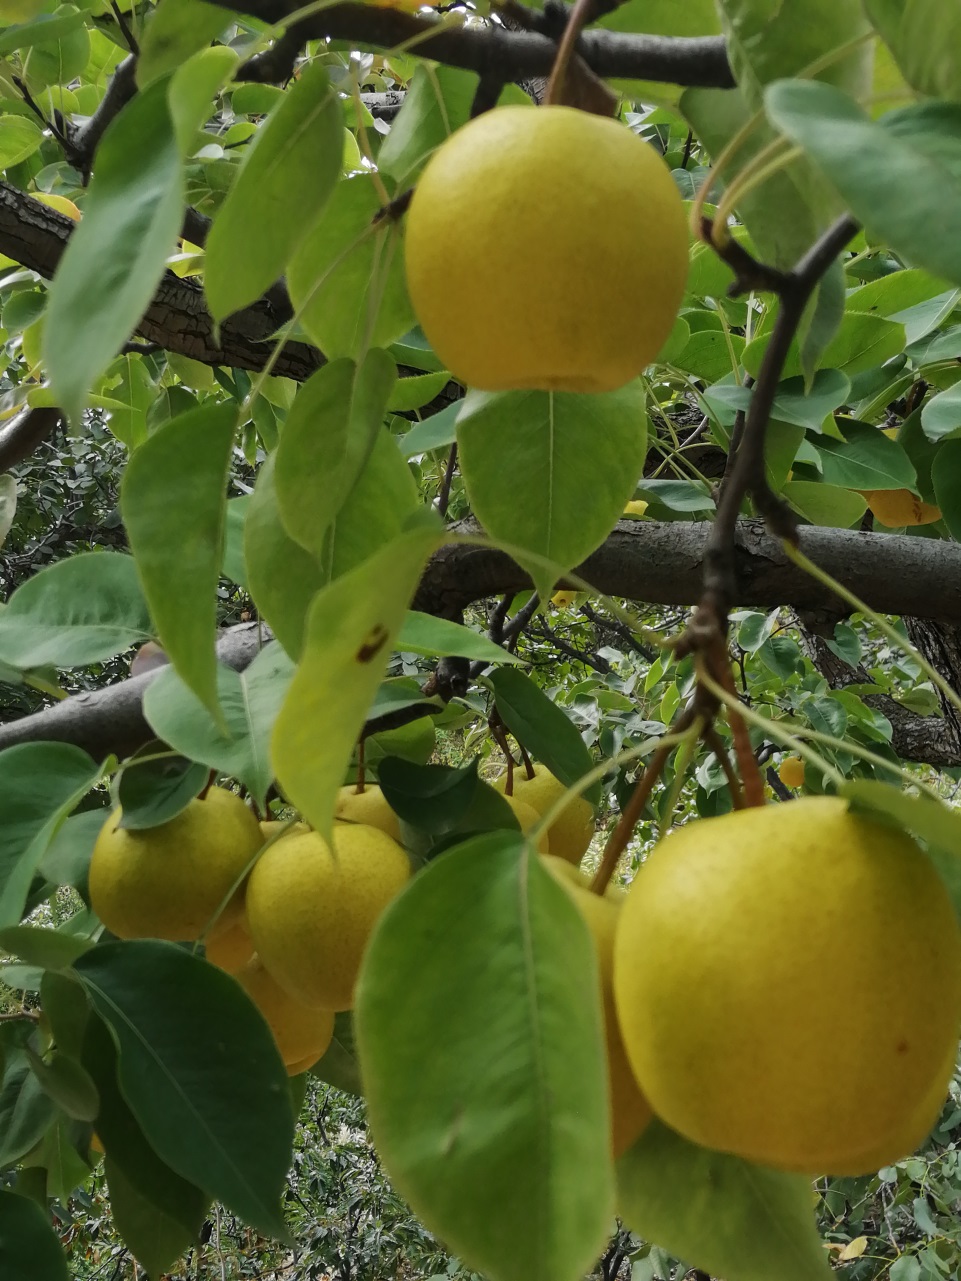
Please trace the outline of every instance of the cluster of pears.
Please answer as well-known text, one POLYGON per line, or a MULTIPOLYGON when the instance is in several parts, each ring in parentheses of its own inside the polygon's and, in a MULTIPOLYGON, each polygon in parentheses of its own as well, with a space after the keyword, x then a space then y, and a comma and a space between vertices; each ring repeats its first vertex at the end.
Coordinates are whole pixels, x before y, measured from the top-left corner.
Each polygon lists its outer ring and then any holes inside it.
POLYGON ((622 123, 562 105, 505 106, 486 112, 453 133, 435 153, 418 181, 406 222, 405 261, 410 300, 426 336, 446 368, 467 385, 489 391, 532 389, 597 393, 615 390, 637 376, 659 353, 679 312, 688 273, 687 221, 678 188, 661 156, 622 123))
POLYGON ((331 844, 302 823, 259 822, 240 798, 226 789, 212 787, 169 822, 142 831, 123 828, 121 810, 113 811, 97 838, 89 869, 90 904, 107 928, 122 939, 157 938, 183 943, 204 939, 207 959, 233 975, 265 1018, 291 1076, 308 1069, 323 1056, 333 1037, 335 1013, 352 1008, 354 987, 367 941, 382 911, 410 878, 410 862, 399 842, 397 820, 376 787, 359 796, 344 788, 331 844))
POLYGON ((660 841, 639 869, 620 912, 613 947, 613 995, 618 1029, 635 1082, 655 1115, 693 1142, 783 1170, 812 1175, 866 1175, 909 1154, 924 1140, 938 1117, 955 1065, 961 1021, 961 930, 950 898, 932 860, 905 833, 854 810, 840 797, 812 797, 689 822, 660 841))

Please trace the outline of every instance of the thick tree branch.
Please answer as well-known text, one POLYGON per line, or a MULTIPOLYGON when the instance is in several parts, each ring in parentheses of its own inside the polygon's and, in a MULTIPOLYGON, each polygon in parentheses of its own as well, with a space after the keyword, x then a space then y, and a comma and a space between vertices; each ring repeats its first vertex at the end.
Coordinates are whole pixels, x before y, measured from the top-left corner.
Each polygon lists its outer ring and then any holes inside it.
POLYGON ((39 445, 55 431, 62 421, 60 409, 48 407, 40 407, 32 409, 26 409, 0 427, 0 475, 31 455, 39 445))
MULTIPOLYGON (((296 24, 301 39, 330 38, 385 50, 409 43, 418 55, 484 75, 497 75, 506 81, 549 75, 556 55, 556 44, 549 36, 533 31, 512 31, 496 25, 450 25, 450 20, 357 3, 345 3, 322 9, 296 24)), ((723 37, 680 38, 620 33, 597 29, 583 32, 576 51, 598 76, 652 80, 698 87, 731 88, 734 84, 723 37)), ((223 7, 276 24, 301 7, 299 0, 246 0, 238 6, 235 0, 212 0, 223 7)))
MULTIPOLYGON (((809 527, 801 531, 801 545, 812 558, 882 612, 926 617, 961 626, 961 546, 949 542, 809 527)), ((600 592, 645 603, 688 606, 699 599, 710 524, 622 521, 603 545, 579 570, 600 592)), ((24 741, 55 740, 75 743, 96 756, 129 753, 151 736, 140 707, 150 672, 99 691, 74 696, 36 714, 0 726, 0 750, 24 741)), ((530 578, 503 553, 487 548, 448 543, 430 561, 415 598, 414 608, 452 618, 471 602, 531 587, 530 578)), ((768 606, 787 604, 799 609, 828 609, 840 613, 837 600, 790 562, 760 521, 743 521, 736 530, 736 564, 739 582, 738 603, 768 606)), ((247 665, 259 649, 258 625, 244 624, 225 633, 218 648, 221 660, 239 670, 247 665)), ((475 521, 462 521, 452 531, 478 533, 475 521)))

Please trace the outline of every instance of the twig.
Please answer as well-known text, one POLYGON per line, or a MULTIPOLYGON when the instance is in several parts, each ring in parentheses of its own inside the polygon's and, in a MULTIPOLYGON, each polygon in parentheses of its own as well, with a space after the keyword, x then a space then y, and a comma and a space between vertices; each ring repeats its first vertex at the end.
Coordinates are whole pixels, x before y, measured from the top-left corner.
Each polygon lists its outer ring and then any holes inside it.
POLYGON ((54 407, 27 408, 0 428, 0 475, 31 455, 39 445, 57 430, 63 422, 63 416, 60 410, 54 407))
POLYGON ((712 750, 723 770, 731 796, 734 809, 742 809, 745 805, 744 794, 724 744, 715 728, 712 724, 706 728, 703 734, 704 743, 712 750))
POLYGON ((139 45, 137 40, 127 22, 126 17, 120 9, 115 0, 110 0, 110 6, 114 14, 116 20, 130 51, 134 55, 139 55, 139 45))
POLYGON ((456 440, 451 446, 445 472, 437 499, 437 510, 442 519, 446 519, 453 478, 457 463, 457 445, 456 440))

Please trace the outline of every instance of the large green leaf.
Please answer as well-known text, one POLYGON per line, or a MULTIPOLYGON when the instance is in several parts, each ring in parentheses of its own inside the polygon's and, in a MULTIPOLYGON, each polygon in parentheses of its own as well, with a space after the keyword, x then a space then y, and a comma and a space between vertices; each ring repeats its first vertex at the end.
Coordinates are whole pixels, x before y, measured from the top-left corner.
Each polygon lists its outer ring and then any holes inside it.
POLYGON ((53 280, 43 336, 43 358, 57 402, 72 421, 78 423, 89 389, 130 337, 152 299, 180 230, 184 207, 183 164, 168 107, 166 81, 159 80, 129 101, 108 127, 98 147, 95 171, 84 207, 84 217, 72 233, 53 280))
POLYGON ((955 540, 961 542, 961 440, 952 440, 942 444, 934 458, 931 470, 931 475, 936 500, 948 529, 955 540))
POLYGON ((163 670, 149 686, 144 699, 144 713, 155 734, 184 755, 243 782, 262 810, 272 778, 269 750, 270 736, 293 673, 292 663, 278 643, 267 645, 242 673, 219 664, 217 671, 219 700, 227 730, 221 729, 206 709, 172 669, 163 670))
POLYGON ((704 1271, 734 1281, 829 1281, 833 1274, 815 1226, 809 1178, 769 1170, 733 1156, 703 1149, 679 1136, 655 1118, 632 1149, 618 1162, 618 1212, 629 1229, 704 1271))
POLYGON ((116 1045, 106 1024, 99 1017, 91 1016, 86 1025, 82 1048, 83 1063, 96 1085, 100 1099, 100 1109, 96 1123, 97 1136, 111 1162, 122 1169, 128 1184, 167 1220, 177 1224, 185 1232, 196 1238, 203 1221, 209 1199, 201 1189, 179 1175, 163 1162, 149 1143, 121 1091, 117 1077, 118 1058, 116 1045))
POLYGON ((893 112, 874 123, 850 97, 830 86, 812 82, 782 81, 771 86, 764 97, 769 114, 792 141, 798 144, 829 179, 874 240, 885 241, 914 264, 955 284, 961 284, 961 105, 931 102, 893 112))
POLYGON ((206 244, 205 289, 212 314, 218 321, 254 301, 283 274, 285 266, 320 215, 339 178, 343 148, 343 116, 339 100, 321 61, 306 64, 248 147, 239 173, 214 221, 206 244))
POLYGON ((492 663, 519 664, 523 661, 482 634, 455 622, 416 611, 409 611, 397 639, 397 646, 401 651, 419 653, 433 656, 456 655, 467 658, 482 660, 492 663))
MULTIPOLYGON (((549 392, 469 393, 458 420, 459 459, 474 512, 492 538, 552 560, 562 570, 575 567, 604 541, 632 495, 641 475, 647 447, 645 392, 637 380, 614 392, 594 395, 549 392)), ((542 595, 548 595, 556 576, 537 560, 528 566, 542 595)))
POLYGON ((286 532, 279 512, 274 469, 276 455, 270 455, 261 466, 246 512, 244 531, 244 556, 250 592, 261 614, 291 657, 298 658, 302 648, 306 615, 311 602, 325 581, 317 560, 286 532))
POLYGON ((289 411, 275 458, 275 482, 281 517, 289 535, 320 559, 323 553, 328 530, 353 489, 376 444, 386 414, 387 400, 396 378, 396 366, 385 350, 372 349, 359 365, 348 359, 335 360, 318 370, 299 391, 289 411))
POLYGON ((6 1281, 69 1281, 67 1263, 47 1214, 35 1202, 9 1191, 0 1191, 0 1273, 6 1281))
POLYGON ((609 1232, 613 1204, 602 1030, 594 949, 586 927, 571 901, 516 834, 502 833, 474 840, 429 864, 385 913, 370 943, 359 981, 355 1024, 373 1137, 394 1184, 428 1226, 473 1267, 496 1281, 577 1281, 589 1270, 609 1232))
POLYGON ((14 926, 20 921, 32 879, 58 827, 99 778, 100 770, 86 753, 73 745, 49 742, 22 744, 8 749, 0 755, 0 926, 14 926))
POLYGON ((342 357, 360 358, 369 347, 388 346, 407 332, 413 324, 413 315, 407 293, 403 268, 402 223, 389 219, 373 224, 381 203, 372 176, 366 173, 340 181, 319 220, 292 259, 286 276, 291 295, 307 335, 332 359, 342 357))
POLYGON ((961 45, 961 11, 954 0, 865 0, 865 7, 868 15, 892 52, 902 74, 911 86, 926 96, 961 100, 961 63, 954 54, 961 45))
POLYGON ((215 640, 217 621, 216 591, 221 568, 226 506, 226 486, 234 433, 234 410, 229 404, 193 410, 165 423, 132 455, 121 488, 121 508, 130 543, 163 647, 177 672, 208 709, 218 718, 215 640))
POLYGON ((196 1241, 196 1236, 141 1194, 129 1180, 120 1165, 107 1154, 104 1165, 113 1224, 132 1254, 151 1277, 168 1271, 176 1260, 196 1241))
POLYGON ((148 638, 152 628, 133 559, 125 554, 104 551, 76 554, 38 571, 14 592, 0 616, 0 660, 22 670, 49 665, 64 668, 83 666, 102 661, 148 638))
MULTIPOLYGON (((497 669, 490 677, 494 690, 497 710, 510 732, 566 786, 572 785, 591 769, 593 762, 587 748, 572 721, 538 686, 531 678, 515 669, 497 669)), ((600 783, 596 782, 583 795, 595 805, 600 799, 600 783)))
POLYGON ((119 1082, 123 1095, 152 1148, 170 1168, 220 1201, 252 1225, 271 1235, 285 1237, 279 1202, 291 1157, 294 1124, 284 1066, 265 1022, 230 976, 177 946, 159 941, 142 940, 102 945, 78 959, 75 968, 93 1006, 110 1029, 119 1052, 119 1082))
POLYGON ((390 653, 426 560, 440 540, 436 524, 432 521, 397 537, 361 565, 337 579, 317 595, 308 614, 304 653, 273 731, 272 754, 276 776, 289 799, 323 836, 331 831, 337 795, 354 746, 381 681, 390 653))
POLYGON ((43 132, 34 120, 23 117, 3 115, 3 127, 0 131, 0 170, 5 170, 19 164, 34 154, 43 143, 43 132))

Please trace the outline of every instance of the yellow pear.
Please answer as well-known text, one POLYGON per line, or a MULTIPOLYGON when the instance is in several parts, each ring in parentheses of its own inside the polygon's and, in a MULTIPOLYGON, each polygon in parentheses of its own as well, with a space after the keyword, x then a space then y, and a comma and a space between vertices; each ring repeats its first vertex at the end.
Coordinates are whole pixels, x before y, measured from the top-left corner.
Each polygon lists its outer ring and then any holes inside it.
POLYGON ((634 1074, 657 1115, 694 1143, 802 1174, 867 1174, 906 1155, 925 1134, 945 1091, 961 1028, 961 932, 949 895, 931 860, 902 831, 872 820, 837 797, 812 797, 689 822, 660 841, 636 875, 622 912, 615 942, 614 991, 621 1031, 634 1074))
MULTIPOLYGON (((526 835, 539 823, 541 816, 531 805, 515 796, 504 797, 516 817, 522 833, 526 835)), ((549 833, 546 829, 540 836, 537 847, 539 853, 547 855, 550 851, 549 833)))
POLYGON ((310 830, 309 826, 302 821, 269 819, 261 821, 259 825, 265 841, 270 840, 282 834, 304 833, 310 830))
POLYGON ((568 894, 585 920, 595 944, 602 990, 611 1108, 611 1135, 613 1156, 617 1158, 630 1148, 652 1119, 652 1110, 637 1084, 627 1058, 616 1015, 612 985, 615 932, 624 897, 620 890, 608 891, 603 897, 591 891, 589 879, 567 861, 548 855, 541 861, 568 894))
POLYGON ((798 756, 786 756, 782 761, 778 769, 778 776, 781 782, 788 788, 798 788, 803 786, 805 778, 805 770, 804 761, 798 756))
POLYGON ((174 941, 197 940, 219 911, 211 936, 228 928, 240 918, 244 897, 238 888, 228 900, 231 890, 241 881, 263 840, 257 820, 237 794, 212 786, 203 800, 195 799, 167 824, 134 831, 120 827, 121 810, 113 810, 97 838, 89 868, 89 894, 92 908, 109 930, 121 938, 159 938, 174 941))
MULTIPOLYGON (((579 863, 589 845, 594 833, 594 813, 590 803, 579 796, 570 801, 548 829, 550 853, 574 864, 579 863)), ((542 817, 567 790, 542 764, 535 764, 533 778, 528 779, 523 767, 514 769, 512 797, 532 807, 542 817)), ((505 795, 507 776, 506 771, 491 783, 495 789, 505 795)))
POLYGON ((330 1010, 351 1009, 355 982, 367 941, 382 911, 410 878, 410 863, 403 848, 378 828, 359 824, 337 824, 333 832, 333 850, 317 832, 285 836, 266 849, 250 876, 246 900, 248 926, 257 952, 276 980, 300 1001, 330 1010))
POLYGON ((254 954, 254 948, 245 921, 241 918, 226 929, 209 938, 205 945, 205 956, 208 961, 230 974, 235 975, 250 961, 254 954))
POLYGON ((324 1054, 332 1039, 334 1026, 334 1012, 306 1005, 289 994, 269 973, 256 955, 240 969, 236 977, 269 1026, 290 1075, 296 1075, 315 1062, 324 1054))
POLYGON ((358 791, 355 786, 348 785, 340 789, 335 814, 336 819, 341 821, 368 825, 379 829, 397 841, 401 839, 400 822, 396 814, 390 807, 379 785, 366 784, 362 792, 358 791))
POLYGON ((624 386, 654 360, 670 333, 682 301, 688 270, 688 224, 677 186, 659 154, 620 122, 558 104, 532 109, 510 105, 485 112, 451 134, 435 152, 418 180, 405 225, 405 265, 411 303, 427 338, 443 364, 458 380, 483 391, 537 389, 598 393, 624 386), (530 307, 530 299, 550 297, 550 307, 530 307))

